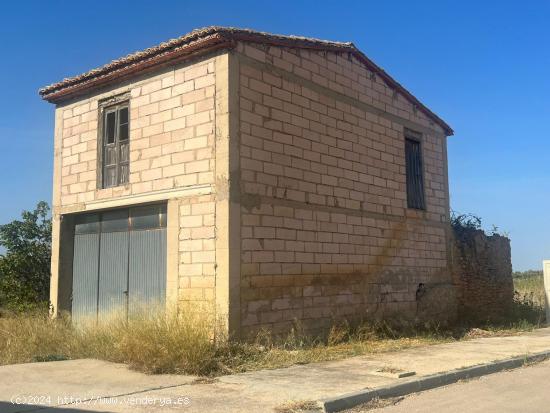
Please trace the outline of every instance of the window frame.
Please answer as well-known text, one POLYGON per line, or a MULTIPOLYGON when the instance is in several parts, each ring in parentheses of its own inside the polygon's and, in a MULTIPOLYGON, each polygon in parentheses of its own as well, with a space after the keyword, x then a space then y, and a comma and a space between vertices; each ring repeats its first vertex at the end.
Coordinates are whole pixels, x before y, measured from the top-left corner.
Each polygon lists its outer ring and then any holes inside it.
POLYGON ((98 109, 98 137, 97 188, 102 189, 114 188, 121 186, 129 185, 130 165, 129 153, 130 149, 130 97, 129 92, 121 95, 111 97, 99 102, 98 109), (107 114, 115 112, 115 140, 113 144, 116 148, 116 156, 117 158, 115 163, 116 173, 115 183, 112 185, 106 185, 104 173, 105 169, 104 165, 106 144, 106 130, 107 114), (120 163, 120 157, 121 147, 119 137, 120 124, 118 121, 119 111, 125 108, 128 110, 128 139, 122 142, 127 142, 128 148, 128 160, 120 163), (121 182, 121 165, 127 165, 127 182, 121 182))
POLYGON ((404 141, 405 171, 405 187, 407 207, 409 209, 420 211, 426 211, 427 207, 426 200, 426 182, 424 162, 423 143, 422 134, 409 130, 405 130, 404 141), (409 169, 407 165, 407 140, 418 145, 418 152, 419 160, 418 158, 420 173, 419 175, 420 179, 420 187, 417 191, 421 198, 419 203, 415 204, 409 196, 409 169))

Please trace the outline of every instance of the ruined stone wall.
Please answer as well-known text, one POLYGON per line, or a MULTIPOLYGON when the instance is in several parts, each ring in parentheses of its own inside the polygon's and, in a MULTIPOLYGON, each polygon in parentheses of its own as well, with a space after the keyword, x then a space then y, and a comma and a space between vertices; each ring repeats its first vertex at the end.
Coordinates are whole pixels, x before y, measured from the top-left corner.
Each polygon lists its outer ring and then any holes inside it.
POLYGON ((470 318, 484 320, 497 319, 505 315, 513 300, 514 289, 513 284, 510 239, 499 235, 487 235, 482 230, 462 229, 454 232, 453 261, 453 272, 455 283, 457 287, 457 296, 459 316, 466 319, 470 318))
POLYGON ((324 329, 338 318, 417 320, 454 318, 454 292, 448 264, 448 198, 446 156, 446 139, 443 132, 377 76, 351 57, 334 53, 247 44, 240 44, 237 49, 240 71, 239 90, 240 102, 241 278, 241 325, 244 336, 265 327, 277 333, 287 331, 295 319, 311 330, 324 329), (404 140, 406 127, 420 133, 422 141, 427 209, 422 211, 408 209, 406 202, 404 140))

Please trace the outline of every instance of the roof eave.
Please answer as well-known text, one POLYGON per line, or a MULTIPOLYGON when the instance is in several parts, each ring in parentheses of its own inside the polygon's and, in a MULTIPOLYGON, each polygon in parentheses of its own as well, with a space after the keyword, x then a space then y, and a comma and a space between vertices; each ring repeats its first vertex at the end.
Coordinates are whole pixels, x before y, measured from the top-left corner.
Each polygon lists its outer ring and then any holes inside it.
POLYGON ((132 64, 106 72, 100 75, 77 81, 72 84, 51 90, 39 91, 41 98, 49 102, 56 104, 75 97, 83 95, 94 89, 105 86, 128 79, 136 75, 158 70, 160 68, 207 54, 216 51, 224 49, 230 49, 235 47, 235 42, 218 33, 216 33, 178 47, 132 64))
POLYGON ((452 136, 454 133, 453 129, 442 119, 421 102, 417 98, 379 66, 370 59, 356 47, 352 44, 351 46, 354 56, 372 71, 378 74, 383 80, 400 93, 408 100, 419 110, 423 113, 430 119, 439 125, 444 131, 447 136, 452 136))
POLYGON ((93 89, 124 80, 136 75, 152 71, 162 67, 203 55, 217 50, 234 48, 237 41, 251 42, 286 47, 294 47, 317 50, 321 50, 352 54, 370 70, 376 73, 388 84, 400 93, 431 120, 442 128, 447 136, 455 134, 450 126, 421 102, 405 88, 371 60, 352 43, 331 42, 292 36, 280 36, 247 30, 218 27, 211 27, 189 33, 189 39, 176 39, 183 44, 162 50, 151 56, 144 56, 141 60, 131 61, 126 64, 122 62, 120 68, 101 68, 94 72, 89 72, 81 78, 68 79, 40 90, 40 96, 45 100, 52 103, 59 103, 74 97, 84 95, 93 89))

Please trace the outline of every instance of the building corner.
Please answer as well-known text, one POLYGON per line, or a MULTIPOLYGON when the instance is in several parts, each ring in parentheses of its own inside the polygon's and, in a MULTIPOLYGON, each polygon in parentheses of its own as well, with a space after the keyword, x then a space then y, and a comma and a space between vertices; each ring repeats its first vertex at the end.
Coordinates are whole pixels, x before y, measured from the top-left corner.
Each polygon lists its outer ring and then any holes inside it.
POLYGON ((231 50, 216 57, 215 112, 215 181, 216 207, 215 211, 216 241, 216 273, 215 302, 217 317, 224 325, 229 336, 237 339, 240 335, 240 215, 240 204, 239 127, 239 99, 238 95, 239 65, 237 58, 231 50))

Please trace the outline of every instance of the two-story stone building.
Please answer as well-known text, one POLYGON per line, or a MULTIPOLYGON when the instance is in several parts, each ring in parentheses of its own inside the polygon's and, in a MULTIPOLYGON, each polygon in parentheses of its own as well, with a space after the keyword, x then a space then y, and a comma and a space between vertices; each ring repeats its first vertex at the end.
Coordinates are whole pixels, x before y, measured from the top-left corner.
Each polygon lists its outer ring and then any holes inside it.
POLYGON ((71 310, 74 317, 103 314, 119 306, 130 312, 135 304, 152 300, 174 306, 184 302, 213 303, 233 334, 248 335, 265 326, 276 332, 287 330, 296 318, 308 329, 324 329, 335 318, 372 318, 393 317, 446 320, 455 316, 455 303, 450 271, 449 196, 447 173, 446 137, 452 134, 451 128, 352 44, 212 26, 128 56, 91 71, 40 89, 42 98, 55 104, 55 140, 51 300, 54 311, 71 310))

